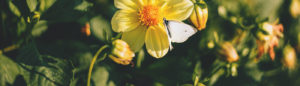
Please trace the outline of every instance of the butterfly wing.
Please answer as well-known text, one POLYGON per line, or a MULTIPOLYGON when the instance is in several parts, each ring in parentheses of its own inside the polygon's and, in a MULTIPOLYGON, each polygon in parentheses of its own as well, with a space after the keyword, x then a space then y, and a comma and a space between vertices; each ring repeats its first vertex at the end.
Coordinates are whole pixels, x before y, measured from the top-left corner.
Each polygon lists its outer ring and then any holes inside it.
POLYGON ((184 42, 185 41, 190 37, 196 33, 197 31, 198 30, 193 27, 189 25, 182 22, 175 21, 169 20, 167 24, 168 29, 167 27, 169 33, 168 33, 170 36, 171 42, 180 43, 184 42))

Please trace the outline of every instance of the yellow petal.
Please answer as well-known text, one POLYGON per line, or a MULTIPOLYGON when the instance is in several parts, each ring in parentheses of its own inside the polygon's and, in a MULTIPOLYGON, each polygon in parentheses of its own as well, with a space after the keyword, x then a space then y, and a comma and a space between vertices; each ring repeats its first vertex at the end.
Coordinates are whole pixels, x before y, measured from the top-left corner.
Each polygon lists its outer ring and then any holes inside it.
POLYGON ((152 56, 156 58, 160 58, 164 56, 168 52, 169 48, 169 43, 166 31, 165 30, 163 25, 161 24, 160 24, 156 26, 150 26, 147 31, 146 33, 145 42, 148 53, 152 56))
POLYGON ((138 8, 140 4, 138 4, 138 0, 114 0, 114 4, 116 7, 116 8, 128 10, 138 10, 138 8))
POLYGON ((141 25, 141 24, 138 18, 139 18, 138 13, 139 12, 127 10, 120 10, 116 12, 113 17, 111 21, 112 27, 112 29, 116 32, 127 32, 132 30, 136 28, 140 25, 141 25))
POLYGON ((143 0, 143 3, 145 3, 145 5, 152 5, 161 6, 167 1, 163 0, 143 0))
POLYGON ((122 35, 122 40, 126 41, 129 45, 132 51, 133 50, 135 52, 139 51, 141 49, 144 44, 145 40, 145 35, 147 30, 146 26, 140 26, 136 28, 136 29, 129 32, 124 32, 122 35))
POLYGON ((193 4, 192 1, 188 0, 172 0, 168 1, 168 2, 166 6, 163 6, 163 7, 162 11, 165 18, 169 20, 175 20, 180 21, 184 20, 188 18, 192 12, 193 8, 193 4))

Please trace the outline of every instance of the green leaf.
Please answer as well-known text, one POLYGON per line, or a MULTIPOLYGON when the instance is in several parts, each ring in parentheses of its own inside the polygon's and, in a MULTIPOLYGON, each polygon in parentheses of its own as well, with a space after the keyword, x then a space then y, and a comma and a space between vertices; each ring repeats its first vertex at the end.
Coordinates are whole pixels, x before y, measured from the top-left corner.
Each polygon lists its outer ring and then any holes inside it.
MULTIPOLYGON (((93 79, 91 79, 94 85, 95 86, 117 86, 116 83, 111 79, 116 77, 113 77, 114 76, 109 74, 115 74, 111 71, 109 71, 109 68, 105 66, 96 66, 98 67, 94 67, 94 70, 91 77, 93 79)), ((120 79, 120 76, 119 76, 116 78, 120 79)))
POLYGON ((36 37, 41 35, 43 33, 48 29, 48 22, 46 20, 42 20, 40 21, 36 24, 34 25, 32 30, 31 34, 36 37))
POLYGON ((14 62, 14 61, 7 57, 3 55, 0 55, 0 86, 6 86, 6 83, 11 84, 13 83, 17 75, 21 74, 22 72, 22 68, 19 67, 17 63, 14 62))
POLYGON ((23 17, 21 17, 21 18, 17 24, 18 29, 17 27, 18 32, 17 30, 18 33, 18 36, 21 36, 22 33, 26 31, 26 23, 23 17))
POLYGON ((81 5, 79 4, 83 2, 80 0, 57 0, 56 2, 55 0, 55 4, 54 2, 48 10, 47 8, 47 11, 42 15, 41 19, 43 19, 53 22, 51 21, 58 22, 69 22, 74 21, 78 19, 84 15, 84 12, 77 10, 75 10, 75 7, 79 5, 81 5))
POLYGON ((99 66, 101 67, 95 67, 94 70, 95 70, 92 74, 92 80, 94 81, 95 85, 96 86, 107 86, 107 83, 109 79, 109 73, 108 71, 105 67, 101 66, 103 67, 99 66))
POLYGON ((214 85, 215 82, 218 81, 218 80, 221 76, 225 74, 225 70, 223 69, 218 70, 215 74, 214 74, 210 77, 209 81, 209 85, 214 85))
POLYGON ((40 8, 39 6, 40 10, 41 11, 43 12, 52 6, 56 1, 57 0, 39 0, 40 4, 40 8))
POLYGON ((0 86, 7 86, 7 84, 12 84, 17 85, 21 83, 19 82, 26 83, 27 83, 28 86, 65 86, 69 84, 72 76, 71 68, 68 62, 65 60, 60 59, 49 56, 43 56, 43 59, 45 63, 45 65, 41 66, 34 66, 23 64, 19 64, 19 65, 7 57, 2 55, 0 55, 0 81, 0 86))
POLYGON ((32 12, 36 9, 38 2, 37 4, 37 0, 26 0, 28 6, 30 10, 30 12, 32 12))
POLYGON ((87 11, 89 7, 93 6, 93 4, 86 1, 83 1, 80 5, 76 6, 75 9, 81 11, 87 11))
POLYGON ((110 27, 110 23, 102 17, 101 16, 97 16, 93 18, 92 18, 90 22, 91 26, 91 30, 93 34, 94 35, 102 41, 106 41, 111 39, 112 35, 112 32, 110 27))
POLYGON ((17 7, 10 1, 7 3, 9 3, 9 7, 13 14, 14 14, 19 17, 21 16, 21 13, 17 7))
POLYGON ((257 81, 261 81, 262 78, 264 73, 257 68, 260 66, 257 65, 255 61, 248 61, 245 66, 245 67, 244 71, 248 71, 245 73, 253 79, 253 80, 257 81))
POLYGON ((27 80, 29 86, 65 86, 69 84, 72 76, 71 68, 69 64, 66 60, 64 60, 50 56, 46 56, 43 56, 43 58, 45 65, 41 66, 33 66, 22 64, 22 67, 29 72, 24 73, 25 80, 27 80))
POLYGON ((36 49, 36 45, 35 43, 31 41, 32 42, 27 43, 27 44, 20 48, 19 53, 17 57, 17 61, 21 63, 23 63, 29 65, 41 65, 42 63, 42 59, 40 54, 37 48, 36 49))
POLYGON ((30 10, 27 4, 26 0, 9 0, 9 2, 12 2, 16 7, 16 9, 17 7, 21 15, 19 16, 23 16, 26 17, 30 15, 30 10))
POLYGON ((69 84, 72 76, 72 69, 68 61, 57 58, 51 56, 45 55, 41 55, 38 50, 35 43, 34 42, 30 42, 27 44, 19 50, 19 55, 17 56, 17 60, 20 64, 23 69, 26 70, 26 71, 22 73, 22 74, 27 82, 28 85, 31 86, 55 86, 59 85, 61 86, 65 86, 69 84))

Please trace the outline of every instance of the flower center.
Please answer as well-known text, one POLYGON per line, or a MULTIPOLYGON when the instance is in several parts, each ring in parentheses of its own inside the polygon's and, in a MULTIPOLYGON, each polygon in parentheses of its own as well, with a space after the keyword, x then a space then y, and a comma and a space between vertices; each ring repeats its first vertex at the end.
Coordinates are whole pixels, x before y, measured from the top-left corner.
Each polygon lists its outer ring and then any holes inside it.
POLYGON ((141 22, 145 25, 149 26, 158 24, 159 22, 160 21, 161 21, 159 13, 159 8, 157 6, 147 5, 148 6, 144 6, 141 10, 140 8, 139 13, 140 18, 139 18, 141 22))

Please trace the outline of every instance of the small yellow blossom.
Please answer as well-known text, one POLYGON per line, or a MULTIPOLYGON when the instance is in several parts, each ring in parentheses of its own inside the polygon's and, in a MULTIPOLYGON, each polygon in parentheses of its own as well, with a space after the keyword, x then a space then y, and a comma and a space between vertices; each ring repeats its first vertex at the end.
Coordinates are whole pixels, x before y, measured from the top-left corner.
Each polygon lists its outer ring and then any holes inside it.
POLYGON ((114 15, 111 21, 113 31, 123 33, 122 36, 122 40, 126 41, 130 46, 132 50, 136 52, 140 49, 141 49, 144 44, 145 43, 148 53, 152 56, 156 58, 160 58, 164 56, 168 52, 169 48, 169 42, 168 37, 163 24, 163 18, 166 18, 168 20, 173 20, 180 21, 184 20, 188 18, 192 12, 193 7, 193 3, 189 0, 114 0, 114 5, 115 3, 116 8, 120 9, 114 15))
POLYGON ((131 61, 135 55, 133 51, 131 51, 129 46, 125 41, 117 39, 118 40, 113 41, 112 43, 113 47, 111 53, 110 55, 109 53, 109 58, 110 58, 115 62, 119 64, 126 65, 130 64, 131 61))

